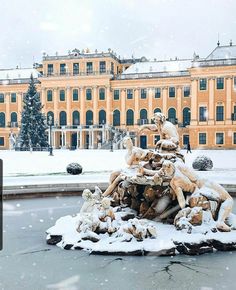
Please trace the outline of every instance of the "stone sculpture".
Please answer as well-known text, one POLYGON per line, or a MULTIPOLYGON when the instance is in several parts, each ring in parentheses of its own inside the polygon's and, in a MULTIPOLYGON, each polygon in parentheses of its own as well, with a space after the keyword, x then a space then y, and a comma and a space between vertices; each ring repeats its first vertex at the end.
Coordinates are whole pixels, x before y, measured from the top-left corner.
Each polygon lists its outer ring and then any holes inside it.
MULTIPOLYGON (((94 243, 99 243, 105 236, 107 240, 106 247, 114 249, 112 244, 136 241, 141 242, 148 240, 147 248, 150 248, 150 239, 154 239, 157 244, 160 233, 158 229, 158 222, 164 221, 175 227, 175 231, 184 231, 188 234, 201 233, 205 237, 207 233, 228 232, 236 228, 236 216, 232 214, 233 200, 229 194, 221 185, 206 179, 200 178, 193 169, 188 167, 184 162, 183 156, 179 151, 179 137, 175 126, 166 120, 164 115, 160 113, 155 113, 154 118, 155 124, 142 126, 141 131, 145 129, 151 130, 160 134, 161 138, 157 143, 156 150, 144 150, 134 146, 130 137, 126 137, 123 142, 127 150, 125 158, 128 167, 111 173, 109 186, 103 193, 97 186, 94 193, 87 189, 84 190, 82 195, 84 202, 79 214, 76 218, 76 230, 79 234, 76 240, 80 247, 91 247, 91 243, 84 245, 81 241, 88 240, 94 243)), ((180 252, 197 254, 207 248, 206 252, 214 248, 220 249, 224 247, 211 237, 207 242, 202 242, 202 249, 197 245, 194 249, 187 241, 185 246, 181 241, 175 241, 175 249, 180 252)), ((229 242, 228 249, 236 248, 236 235, 234 243, 229 242)), ((102 245, 99 251, 106 252, 102 245)), ((163 236, 159 239, 167 238, 163 236)))

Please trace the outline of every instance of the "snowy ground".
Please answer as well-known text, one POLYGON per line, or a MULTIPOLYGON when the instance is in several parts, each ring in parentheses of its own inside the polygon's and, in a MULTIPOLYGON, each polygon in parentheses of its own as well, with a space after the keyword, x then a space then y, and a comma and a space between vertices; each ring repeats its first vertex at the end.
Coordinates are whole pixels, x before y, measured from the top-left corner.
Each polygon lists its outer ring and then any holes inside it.
MULTIPOLYGON (((77 150, 73 151, 65 150, 54 150, 54 157, 48 156, 48 152, 32 152, 0 151, 0 157, 3 161, 3 166, 4 184, 28 184, 47 183, 76 182, 87 182, 90 180, 96 180, 101 181, 108 180, 109 173, 113 170, 115 170, 126 167, 124 157, 126 150, 117 150, 113 152, 106 150, 77 150), (72 162, 77 162, 82 165, 84 174, 79 176, 71 176, 66 174, 66 166, 72 162)), ((210 157, 214 163, 214 167, 212 171, 204 172, 200 172, 199 174, 216 180, 221 183, 228 184, 236 184, 236 150, 194 150, 192 154, 186 154, 186 151, 183 152, 185 156, 187 165, 191 166, 193 160, 199 155, 206 155, 210 157)))

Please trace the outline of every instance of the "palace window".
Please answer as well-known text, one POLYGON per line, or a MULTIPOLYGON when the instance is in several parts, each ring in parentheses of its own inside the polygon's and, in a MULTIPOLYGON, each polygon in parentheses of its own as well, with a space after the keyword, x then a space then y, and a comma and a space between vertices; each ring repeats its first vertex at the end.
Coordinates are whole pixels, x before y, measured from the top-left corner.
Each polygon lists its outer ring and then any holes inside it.
POLYGON ((175 97, 175 87, 169 87, 169 97, 171 98, 175 97))
POLYGON ((50 110, 47 114, 47 123, 49 123, 50 117, 51 115, 52 126, 54 126, 54 113, 51 111, 50 110))
POLYGON ((199 144, 204 145, 206 145, 206 133, 199 133, 199 144))
POLYGON ((66 126, 67 124, 67 115, 65 111, 61 111, 59 115, 59 118, 60 126, 66 126))
POLYGON ((224 89, 224 78, 220 77, 218 78, 217 79, 217 89, 224 89))
POLYGON ((199 107, 199 121, 203 122, 207 121, 207 107, 203 106, 205 107, 199 107))
POLYGON ((234 90, 236 90, 236 77, 234 77, 234 90))
POLYGON ((147 90, 145 89, 141 89, 141 99, 146 99, 147 95, 147 90))
POLYGON ((190 95, 190 87, 189 86, 185 86, 184 89, 184 97, 189 97, 190 95))
POLYGON ((147 110, 145 109, 141 109, 140 112, 140 120, 142 124, 148 123, 147 122, 147 110))
POLYGON ((86 100, 92 100, 92 90, 90 89, 86 89, 86 100))
POLYGON ((12 112, 11 115, 11 123, 17 123, 17 113, 16 112, 12 112))
POLYGON ((223 121, 224 119, 224 106, 216 106, 216 121, 223 121))
POLYGON ((14 103, 16 102, 16 93, 11 93, 11 102, 14 103))
POLYGON ((92 74, 93 72, 93 63, 91 62, 87 62, 86 65, 86 73, 88 74, 92 74))
POLYGON ((119 100, 120 95, 120 91, 116 89, 115 91, 114 89, 114 100, 119 100))
POLYGON ((65 75, 66 73, 66 64, 60 64, 60 75, 65 75))
POLYGON ((159 111, 161 114, 161 109, 159 108, 155 108, 154 111, 154 113, 158 113, 159 111))
POLYGON ((114 74, 114 64, 115 63, 111 62, 111 74, 114 74))
POLYGON ((186 149, 186 145, 190 144, 189 143, 189 135, 188 134, 184 134, 183 137, 183 144, 186 149))
POLYGON ((50 102, 52 101, 52 90, 48 90, 47 93, 47 101, 50 102))
POLYGON ((100 75, 101 74, 106 73, 106 62, 104 61, 100 61, 99 66, 100 75))
POLYGON ((113 126, 120 126, 120 111, 119 110, 115 110, 113 113, 113 126))
POLYGON ((161 96, 161 88, 155 88, 155 98, 160 98, 161 96))
POLYGON ((174 124, 178 123, 177 122, 176 115, 176 110, 174 108, 170 108, 168 111, 168 121, 169 121, 174 124))
POLYGON ((217 145, 221 145, 224 144, 224 133, 216 133, 216 143, 217 145))
POLYGON ((93 125, 93 112, 90 110, 86 112, 86 125, 93 125))
POLYGON ((106 124, 106 114, 105 110, 100 110, 99 113, 99 124, 103 124, 101 125, 106 124))
POLYGON ((0 137, 0 146, 4 146, 4 137, 0 137))
POLYGON ((74 126, 75 124, 75 126, 80 124, 80 113, 78 111, 74 111, 72 115, 72 120, 74 126))
POLYGON ((99 100, 105 100, 105 89, 104 88, 100 88, 99 91, 99 100))
POLYGON ((53 68, 53 64, 48 64, 47 69, 48 67, 47 72, 48 70, 48 75, 52 75, 54 70, 53 68))
POLYGON ((233 107, 233 112, 231 118, 232 121, 236 121, 236 106, 233 107))
POLYGON ((73 89, 73 101, 78 101, 78 89, 73 89))
POLYGON ((4 94, 2 93, 0 93, 0 103, 4 103, 4 94))
POLYGON ((207 79, 206 78, 202 78, 201 80, 200 78, 199 85, 199 89, 202 90, 206 90, 207 88, 207 79))
POLYGON ((65 101, 65 90, 60 90, 59 95, 60 102, 61 101, 65 101))
POLYGON ((126 113, 126 124, 127 126, 134 125, 134 114, 133 110, 129 109, 126 113))
POLYGON ((236 132, 234 132, 233 135, 233 144, 236 144, 236 132))
POLYGON ((131 89, 127 89, 127 99, 133 99, 133 90, 131 89))
POLYGON ((73 75, 78 75, 79 73, 79 63, 73 63, 73 75))
POLYGON ((191 117, 190 108, 187 107, 183 109, 183 126, 186 127, 188 125, 190 125, 190 121, 191 117))
POLYGON ((5 114, 6 113, 2 112, 0 114, 0 127, 3 128, 5 127, 5 114))

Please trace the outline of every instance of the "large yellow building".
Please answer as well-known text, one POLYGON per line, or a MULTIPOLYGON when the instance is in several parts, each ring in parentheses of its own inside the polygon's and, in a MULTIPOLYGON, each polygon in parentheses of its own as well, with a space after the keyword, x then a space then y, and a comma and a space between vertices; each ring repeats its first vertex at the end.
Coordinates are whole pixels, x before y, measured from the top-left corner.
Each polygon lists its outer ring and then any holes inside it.
POLYGON ((53 148, 106 148, 112 138, 115 146, 119 147, 120 140, 127 130, 134 140, 135 144, 144 148, 153 146, 160 136, 146 132, 138 133, 138 127, 143 124, 150 123, 154 112, 161 111, 178 127, 182 146, 190 141, 192 148, 236 148, 236 47, 231 42, 229 46, 218 46, 205 58, 200 58, 195 54, 192 59, 177 59, 162 61, 149 61, 144 57, 137 59, 120 59, 113 51, 103 52, 94 52, 74 50, 67 55, 43 56, 42 65, 35 64, 33 69, 0 70, 0 148, 5 149, 9 148, 9 136, 11 132, 17 135, 19 131, 23 96, 27 90, 30 74, 33 73, 42 102, 45 114, 53 119, 52 137, 53 148))

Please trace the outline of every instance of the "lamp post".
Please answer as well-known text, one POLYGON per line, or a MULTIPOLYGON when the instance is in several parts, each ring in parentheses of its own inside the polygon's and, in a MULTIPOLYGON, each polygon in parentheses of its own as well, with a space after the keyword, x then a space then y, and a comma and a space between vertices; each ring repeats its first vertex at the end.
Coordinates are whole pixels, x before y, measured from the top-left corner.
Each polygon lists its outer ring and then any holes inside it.
POLYGON ((49 138, 50 136, 49 142, 50 140, 49 149, 49 156, 53 156, 53 152, 52 141, 52 116, 50 115, 48 119, 49 131, 49 135, 50 133, 49 138))

